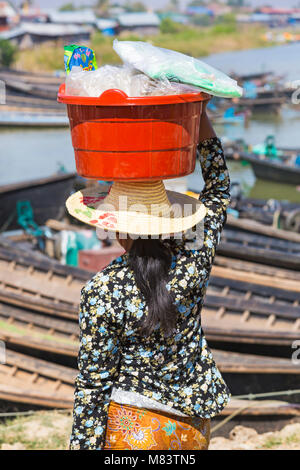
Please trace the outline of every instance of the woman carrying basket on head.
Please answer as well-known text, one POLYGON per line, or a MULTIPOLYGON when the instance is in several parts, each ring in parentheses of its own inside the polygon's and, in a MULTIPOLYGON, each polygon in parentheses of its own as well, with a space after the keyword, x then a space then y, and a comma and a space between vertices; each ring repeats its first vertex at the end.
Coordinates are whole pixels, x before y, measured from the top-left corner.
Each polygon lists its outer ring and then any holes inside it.
POLYGON ((226 218, 226 209, 230 199, 230 181, 220 141, 216 136, 204 109, 202 118, 198 147, 205 186, 198 201, 187 196, 165 190, 162 182, 133 183, 115 183, 105 200, 91 192, 80 200, 75 198, 67 204, 69 211, 77 217, 84 205, 88 207, 91 200, 98 205, 93 213, 97 220, 89 221, 116 233, 119 242, 127 252, 93 277, 82 290, 80 313, 80 348, 78 361, 79 373, 76 382, 71 449, 150 450, 206 450, 209 444, 210 432, 210 419, 221 412, 229 400, 229 392, 215 364, 201 327, 201 311, 217 246, 226 218), (195 226, 197 235, 202 232, 202 237, 196 236, 192 242, 185 232, 195 226), (128 202, 128 214, 120 207, 120 199, 126 195, 128 202), (181 214, 178 208, 188 204, 191 208, 189 214, 181 214), (116 210, 112 213, 107 210, 108 204, 116 210), (165 238, 166 233, 177 235, 165 238), (151 207, 151 215, 144 210, 151 207))

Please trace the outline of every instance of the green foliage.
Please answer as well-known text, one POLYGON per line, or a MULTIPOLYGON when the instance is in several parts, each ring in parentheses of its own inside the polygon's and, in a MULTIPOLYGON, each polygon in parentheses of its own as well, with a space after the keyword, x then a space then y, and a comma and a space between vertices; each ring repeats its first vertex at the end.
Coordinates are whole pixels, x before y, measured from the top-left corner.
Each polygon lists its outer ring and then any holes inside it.
POLYGON ((125 7, 128 12, 146 12, 147 10, 147 9, 144 3, 139 1, 131 3, 129 3, 129 2, 125 4, 125 7))
POLYGON ((103 44, 107 41, 107 37, 100 32, 101 31, 96 31, 98 32, 95 32, 92 38, 92 46, 94 47, 103 44))
POLYGON ((218 24, 212 27, 212 34, 217 35, 232 34, 237 32, 237 27, 235 23, 230 23, 226 24, 218 24))
POLYGON ((67 3, 61 6, 59 10, 60 11, 64 12, 65 11, 75 11, 76 9, 73 3, 69 2, 71 3, 67 3))
POLYGON ((201 26, 207 26, 211 25, 212 20, 211 19, 209 15, 194 15, 191 19, 191 20, 194 25, 201 26))
POLYGON ((205 1, 201 0, 194 0, 190 2, 188 6, 207 6, 207 3, 205 1))
POLYGON ((231 6, 240 7, 245 6, 245 0, 228 0, 228 5, 231 6))
POLYGON ((182 27, 179 23, 174 22, 171 18, 165 18, 161 21, 160 28, 160 32, 163 34, 175 34, 181 31, 182 27))
POLYGON ((0 65, 6 67, 10 67, 14 61, 17 52, 17 48, 9 41, 8 40, 0 39, 0 65))

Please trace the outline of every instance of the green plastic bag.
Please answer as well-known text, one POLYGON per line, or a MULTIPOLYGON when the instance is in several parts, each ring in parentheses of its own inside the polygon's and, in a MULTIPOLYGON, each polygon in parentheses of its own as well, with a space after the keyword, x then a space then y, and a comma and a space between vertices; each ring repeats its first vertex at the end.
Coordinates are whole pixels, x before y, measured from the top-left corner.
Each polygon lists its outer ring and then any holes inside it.
POLYGON ((241 97, 243 93, 242 88, 238 86, 237 82, 229 77, 225 74, 199 60, 175 51, 156 47, 148 43, 143 42, 125 41, 121 41, 115 40, 113 45, 114 49, 124 62, 141 71, 153 79, 166 80, 192 85, 212 95, 229 98, 241 97))

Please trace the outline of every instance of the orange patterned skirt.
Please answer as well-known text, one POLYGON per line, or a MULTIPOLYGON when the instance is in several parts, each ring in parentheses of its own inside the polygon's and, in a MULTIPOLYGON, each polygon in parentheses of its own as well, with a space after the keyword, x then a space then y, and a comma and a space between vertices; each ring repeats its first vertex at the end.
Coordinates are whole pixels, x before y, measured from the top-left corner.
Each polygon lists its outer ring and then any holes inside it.
POLYGON ((210 433, 210 420, 201 418, 187 417, 187 418, 149 410, 128 405, 123 405, 110 401, 104 450, 111 450, 207 450, 209 445, 210 433))

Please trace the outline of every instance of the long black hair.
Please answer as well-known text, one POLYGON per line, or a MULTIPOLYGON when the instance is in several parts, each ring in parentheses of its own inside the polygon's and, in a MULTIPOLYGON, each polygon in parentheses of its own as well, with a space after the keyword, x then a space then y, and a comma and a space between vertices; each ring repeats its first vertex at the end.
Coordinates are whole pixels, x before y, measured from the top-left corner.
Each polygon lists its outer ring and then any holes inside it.
POLYGON ((159 323, 165 336, 169 336, 173 331, 176 323, 176 318, 177 312, 172 294, 166 287, 168 275, 172 260, 171 252, 167 246, 159 239, 143 239, 139 238, 134 241, 129 253, 129 264, 134 273, 136 284, 144 296, 148 310, 148 314, 142 318, 142 322, 140 331, 143 336, 150 336, 159 323))

